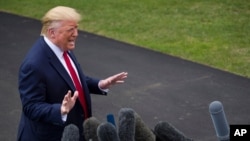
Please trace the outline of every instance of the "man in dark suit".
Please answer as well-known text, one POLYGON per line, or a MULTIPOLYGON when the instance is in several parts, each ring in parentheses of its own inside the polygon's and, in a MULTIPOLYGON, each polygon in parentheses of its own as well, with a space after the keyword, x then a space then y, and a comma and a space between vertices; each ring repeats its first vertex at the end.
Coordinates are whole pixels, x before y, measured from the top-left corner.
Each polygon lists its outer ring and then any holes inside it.
POLYGON ((84 140, 82 124, 84 120, 92 115, 91 110, 91 102, 90 93, 106 95, 108 88, 112 85, 119 83, 123 83, 125 78, 127 77, 127 73, 123 72, 101 80, 92 78, 84 75, 72 51, 75 47, 75 41, 78 34, 78 22, 80 21, 81 17, 74 9, 62 6, 59 6, 52 9, 46 13, 42 20, 42 35, 32 47, 25 58, 20 68, 19 75, 19 89, 22 106, 22 113, 19 127, 17 140, 22 141, 60 141, 61 139, 64 127, 70 124, 74 124, 79 128, 80 140, 84 140))

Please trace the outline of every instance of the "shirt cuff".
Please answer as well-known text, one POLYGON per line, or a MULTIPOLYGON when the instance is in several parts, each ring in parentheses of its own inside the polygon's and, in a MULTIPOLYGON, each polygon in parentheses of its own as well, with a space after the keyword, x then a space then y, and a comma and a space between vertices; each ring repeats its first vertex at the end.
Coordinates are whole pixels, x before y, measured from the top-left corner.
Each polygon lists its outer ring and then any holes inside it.
POLYGON ((62 115, 61 117, 63 122, 66 122, 67 118, 67 113, 66 115, 62 115))
POLYGON ((98 85, 99 89, 105 93, 108 93, 109 89, 104 89, 100 88, 100 83, 98 83, 98 85))
POLYGON ((102 89, 100 88, 101 91, 108 93, 109 89, 102 89))

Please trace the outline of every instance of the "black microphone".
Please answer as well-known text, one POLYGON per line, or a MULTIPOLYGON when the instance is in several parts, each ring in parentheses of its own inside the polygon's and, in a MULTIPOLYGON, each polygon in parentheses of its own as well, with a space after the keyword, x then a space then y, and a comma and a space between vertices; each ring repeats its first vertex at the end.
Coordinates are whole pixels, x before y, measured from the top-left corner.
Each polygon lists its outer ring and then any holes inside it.
POLYGON ((138 141, 155 141, 155 136, 151 129, 147 126, 139 115, 139 114, 135 112, 135 119, 136 123, 135 128, 135 140, 138 141))
POLYGON ((99 141, 120 141, 115 127, 112 123, 106 122, 105 123, 101 123, 98 127, 97 130, 97 134, 99 141))
POLYGON ((134 110, 130 108, 124 108, 120 109, 120 110, 118 114, 118 123, 119 121, 118 126, 119 128, 118 133, 120 140, 121 141, 134 141, 135 139, 135 117, 134 110))
POLYGON ((97 130, 98 126, 102 123, 94 117, 91 117, 89 118, 84 121, 83 128, 84 131, 83 132, 84 136, 86 140, 87 141, 98 141, 97 130))
POLYGON ((193 140, 187 137, 181 132, 173 126, 167 122, 160 121, 162 122, 157 123, 154 129, 154 132, 156 136, 156 141, 193 141, 193 140))
POLYGON ((79 141, 80 136, 79 135, 79 130, 77 126, 73 124, 68 124, 70 125, 65 126, 61 140, 62 141, 79 141))
POLYGON ((210 115, 212 119, 213 123, 217 136, 220 141, 229 141, 230 139, 230 132, 229 127, 224 111, 222 103, 218 101, 213 101, 215 102, 210 103, 209 108, 210 115))

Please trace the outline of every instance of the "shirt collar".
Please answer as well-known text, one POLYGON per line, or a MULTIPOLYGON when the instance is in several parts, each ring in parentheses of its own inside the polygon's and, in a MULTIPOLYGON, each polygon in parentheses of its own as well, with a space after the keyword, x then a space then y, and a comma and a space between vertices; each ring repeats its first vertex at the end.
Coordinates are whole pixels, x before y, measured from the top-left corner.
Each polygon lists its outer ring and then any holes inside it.
POLYGON ((53 43, 45 36, 44 35, 44 39, 45 41, 48 45, 58 58, 62 58, 63 56, 63 51, 57 46, 53 43))

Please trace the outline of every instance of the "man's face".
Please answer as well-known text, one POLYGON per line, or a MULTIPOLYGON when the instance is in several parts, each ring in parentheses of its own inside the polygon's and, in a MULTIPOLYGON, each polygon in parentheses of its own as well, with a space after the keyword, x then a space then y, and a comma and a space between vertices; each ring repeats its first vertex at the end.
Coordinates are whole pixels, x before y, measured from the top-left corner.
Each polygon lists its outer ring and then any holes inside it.
POLYGON ((73 21, 62 21, 60 26, 59 27, 54 29, 53 31, 53 35, 54 34, 52 38, 53 38, 53 43, 57 45, 59 47, 64 51, 69 50, 71 50, 75 48, 75 45, 76 39, 78 35, 78 26, 77 22, 73 21))

